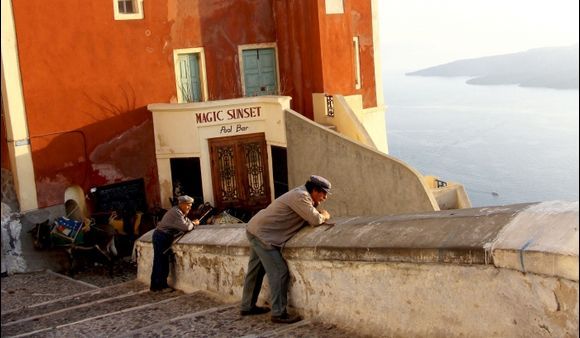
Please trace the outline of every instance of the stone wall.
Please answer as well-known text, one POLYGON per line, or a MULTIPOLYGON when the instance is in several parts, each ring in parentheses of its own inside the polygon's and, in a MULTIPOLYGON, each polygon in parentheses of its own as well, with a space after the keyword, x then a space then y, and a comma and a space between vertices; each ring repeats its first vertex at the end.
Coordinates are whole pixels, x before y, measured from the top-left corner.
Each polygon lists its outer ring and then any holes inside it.
POLYGON ((66 253, 62 250, 47 249, 43 250, 38 250, 34 248, 31 231, 36 223, 41 223, 47 220, 52 221, 57 217, 65 215, 64 205, 58 205, 48 208, 31 211, 23 214, 18 211, 13 209, 7 204, 2 201, 1 233, 2 245, 1 253, 2 257, 2 274, 10 274, 37 271, 48 269, 55 271, 63 271, 67 269, 69 263, 66 253))
POLYGON ((18 201, 14 184, 14 180, 12 174, 12 172, 5 168, 1 168, 1 201, 9 207, 11 211, 15 212, 19 211, 18 201))
MULTIPOLYGON (((573 337, 578 336, 578 203, 547 202, 541 203, 374 217, 340 217, 333 219, 334 226, 307 227, 290 240, 283 251, 291 272, 289 299, 293 310, 306 316, 373 336, 518 337, 542 336, 573 337)), ((243 225, 210 225, 201 227, 186 235, 174 248, 177 263, 173 266, 170 282, 179 289, 189 292, 199 289, 215 292, 232 301, 239 301, 248 258, 248 246, 243 225)), ((150 232, 137 241, 138 279, 148 283, 151 271, 152 249, 150 232)), ((267 284, 260 297, 262 302, 268 299, 267 284)))
POLYGON ((31 231, 37 223, 41 223, 47 220, 51 223, 56 217, 66 216, 64 205, 60 204, 45 208, 21 212, 16 194, 12 172, 2 167, 1 189, 2 199, 1 235, 2 241, 1 258, 2 264, 1 273, 6 274, 22 273, 49 269, 62 272, 69 268, 68 255, 62 250, 47 249, 43 250, 38 250, 34 248, 31 231))
POLYGON ((20 238, 21 238, 22 225, 20 221, 20 216, 17 211, 13 211, 9 205, 2 202, 1 205, 1 257, 1 270, 2 274, 11 274, 17 272, 23 272, 27 271, 27 266, 24 257, 20 238))
POLYGON ((332 198, 327 199, 326 206, 335 216, 378 215, 396 214, 439 210, 436 199, 426 185, 421 174, 400 160, 358 143, 307 119, 294 112, 287 110, 285 116, 287 148, 288 181, 290 187, 302 185, 312 173, 323 176, 332 181, 333 189, 332 198))

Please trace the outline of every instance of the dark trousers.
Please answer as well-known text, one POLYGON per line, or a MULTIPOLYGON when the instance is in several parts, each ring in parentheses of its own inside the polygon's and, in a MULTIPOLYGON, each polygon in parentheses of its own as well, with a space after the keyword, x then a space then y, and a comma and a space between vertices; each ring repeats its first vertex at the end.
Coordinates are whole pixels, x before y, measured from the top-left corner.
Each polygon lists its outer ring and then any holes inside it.
POLYGON ((170 255, 170 251, 164 253, 167 249, 171 247, 173 240, 173 235, 156 230, 155 230, 152 238, 154 253, 153 265, 152 270, 150 287, 152 290, 161 289, 168 287, 167 280, 169 273, 170 255))
POLYGON ((247 273, 245 277, 241 305, 241 310, 248 311, 252 309, 256 304, 261 288, 264 276, 267 275, 270 287, 271 299, 271 314, 274 316, 279 316, 286 313, 289 278, 289 270, 279 248, 266 245, 257 238, 248 232, 247 235, 250 246, 250 254, 247 273))

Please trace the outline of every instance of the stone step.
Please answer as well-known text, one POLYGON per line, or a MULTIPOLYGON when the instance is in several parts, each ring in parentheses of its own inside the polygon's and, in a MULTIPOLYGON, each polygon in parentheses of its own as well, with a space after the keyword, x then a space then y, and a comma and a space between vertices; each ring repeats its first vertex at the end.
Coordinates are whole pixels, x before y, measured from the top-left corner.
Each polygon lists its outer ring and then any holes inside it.
POLYGON ((183 293, 178 291, 167 293, 153 293, 146 288, 139 291, 126 293, 122 292, 116 296, 64 307, 55 311, 40 314, 20 319, 2 324, 2 336, 9 336, 36 333, 52 330, 53 328, 85 320, 89 318, 97 317, 146 304, 156 303, 164 300, 181 296, 183 293))
POLYGON ((145 303, 141 305, 117 311, 86 318, 82 320, 61 325, 57 327, 30 335, 31 337, 112 337, 153 325, 159 323, 163 323, 168 322, 174 318, 189 313, 193 313, 217 307, 222 306, 222 302, 213 296, 203 292, 199 291, 191 294, 181 295, 176 297, 153 303, 145 303))
MULTIPOLYGON (((82 292, 35 304, 27 305, 10 311, 2 312, 1 324, 6 324, 14 321, 36 316, 42 315, 60 310, 64 308, 78 306, 87 303, 93 303, 104 299, 111 298, 123 295, 130 295, 143 290, 148 289, 146 285, 136 280, 123 283, 118 285, 101 288, 92 289, 88 291, 82 292)), ((60 284, 58 288, 67 288, 69 285, 60 284)))
POLYGON ((84 282, 74 280, 66 276, 49 271, 28 273, 24 274, 16 274, 2 280, 2 299, 1 308, 2 318, 7 314, 21 309, 31 305, 45 302, 92 290, 98 289, 98 287, 84 282))
POLYGON ((2 337, 148 337, 152 336, 175 337, 331 337, 343 336, 357 337, 357 335, 327 324, 308 319, 292 324, 276 324, 271 322, 269 313, 256 316, 239 316, 239 303, 226 303, 219 296, 203 291, 198 291, 188 294, 178 291, 163 293, 150 292, 147 286, 135 280, 107 287, 99 288, 50 272, 45 273, 16 275, 2 280, 2 306, 8 309, 2 312, 2 337))
POLYGON ((342 330, 332 325, 327 325, 306 319, 292 324, 279 324, 270 322, 270 314, 243 317, 239 315, 239 303, 213 308, 176 317, 168 321, 158 323, 122 333, 114 337, 136 337, 254 337, 357 337, 356 334, 342 330))

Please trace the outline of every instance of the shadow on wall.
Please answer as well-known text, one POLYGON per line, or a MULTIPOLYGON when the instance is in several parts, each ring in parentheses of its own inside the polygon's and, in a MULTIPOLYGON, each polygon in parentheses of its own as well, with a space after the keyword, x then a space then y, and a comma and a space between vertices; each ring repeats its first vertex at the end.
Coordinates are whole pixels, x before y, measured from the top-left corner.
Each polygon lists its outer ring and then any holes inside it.
POLYGON ((88 192, 91 187, 144 177, 149 205, 155 205, 159 199, 156 187, 157 181, 154 136, 151 114, 144 106, 130 111, 113 116, 75 130, 59 132, 43 135, 31 135, 31 144, 36 180, 39 208, 62 204, 65 191, 69 186, 78 185, 88 192), (95 143, 100 140, 106 140, 101 143, 95 143))

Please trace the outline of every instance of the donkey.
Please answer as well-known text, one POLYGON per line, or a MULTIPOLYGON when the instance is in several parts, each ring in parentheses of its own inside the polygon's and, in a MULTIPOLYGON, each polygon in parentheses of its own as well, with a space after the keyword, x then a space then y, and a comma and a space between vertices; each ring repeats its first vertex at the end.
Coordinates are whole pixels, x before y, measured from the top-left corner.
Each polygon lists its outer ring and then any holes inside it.
POLYGON ((64 249, 69 258, 69 274, 74 274, 79 268, 88 263, 98 262, 108 266, 110 275, 112 273, 113 263, 118 254, 115 242, 115 229, 108 224, 101 224, 97 225, 93 220, 85 219, 84 223, 78 234, 73 238, 64 237, 55 231, 56 223, 51 224, 48 220, 37 224, 29 231, 32 235, 35 249, 39 250, 60 249, 64 249))

